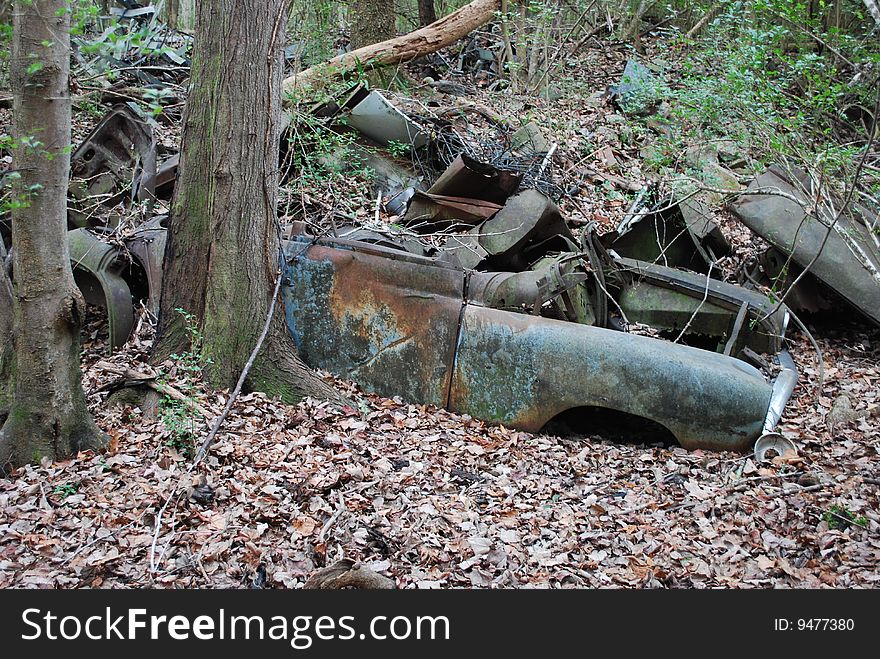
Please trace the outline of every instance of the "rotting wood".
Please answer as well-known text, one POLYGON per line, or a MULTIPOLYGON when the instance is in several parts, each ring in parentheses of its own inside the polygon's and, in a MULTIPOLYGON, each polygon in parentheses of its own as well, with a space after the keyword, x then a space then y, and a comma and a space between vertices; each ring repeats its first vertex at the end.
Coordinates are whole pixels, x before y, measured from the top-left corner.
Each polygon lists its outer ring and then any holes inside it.
POLYGON ((157 381, 158 375, 139 371, 129 368, 120 367, 105 361, 101 361, 96 364, 96 368, 108 373, 118 375, 133 383, 141 384, 182 403, 206 418, 210 417, 211 413, 192 398, 185 395, 178 389, 169 384, 157 381))

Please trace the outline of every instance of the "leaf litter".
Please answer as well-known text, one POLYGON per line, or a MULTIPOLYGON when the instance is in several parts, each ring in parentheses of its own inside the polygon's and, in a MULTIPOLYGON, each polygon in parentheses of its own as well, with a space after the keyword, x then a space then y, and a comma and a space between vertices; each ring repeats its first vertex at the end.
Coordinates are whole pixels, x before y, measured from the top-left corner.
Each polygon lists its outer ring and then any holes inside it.
MULTIPOLYGON (((121 352, 106 356, 106 324, 98 317, 87 330, 83 356, 84 384, 96 422, 110 437, 110 448, 103 454, 82 453, 69 461, 26 466, 0 482, 0 587, 31 588, 249 588, 298 588, 318 569, 347 557, 394 579, 399 588, 524 588, 625 587, 669 588, 876 587, 880 578, 880 485, 878 416, 874 415, 840 423, 825 422, 836 400, 845 395, 858 411, 880 405, 880 331, 844 322, 816 333, 824 355, 826 383, 818 399, 815 391, 816 367, 810 343, 798 334, 789 340, 802 377, 778 430, 798 445, 800 462, 757 464, 750 456, 525 433, 434 408, 361 393, 354 384, 328 378, 357 405, 340 409, 311 399, 290 407, 256 392, 240 396, 204 462, 194 470, 158 411, 129 404, 107 405, 107 387, 117 378, 99 363, 146 371, 153 336, 147 323, 121 352), (826 513, 836 506, 864 518, 865 524, 828 524, 826 513)), ((561 146, 554 161, 558 178, 576 181, 559 205, 574 224, 597 221, 608 230, 626 214, 629 194, 648 182, 640 167, 639 145, 623 139, 623 127, 600 93, 585 98, 550 101, 495 94, 491 106, 511 117, 527 115, 553 131, 561 146)), ((187 416, 191 435, 200 439, 224 406, 228 392, 211 391, 193 374, 162 368, 165 381, 190 395, 211 417, 193 411, 187 416)), ((621 52, 589 50, 580 66, 609 83, 618 78, 626 57, 621 52)), ((718 219, 740 254, 756 248, 753 237, 722 212, 718 219)), ((362 214, 372 214, 372 200, 364 200, 362 214)))

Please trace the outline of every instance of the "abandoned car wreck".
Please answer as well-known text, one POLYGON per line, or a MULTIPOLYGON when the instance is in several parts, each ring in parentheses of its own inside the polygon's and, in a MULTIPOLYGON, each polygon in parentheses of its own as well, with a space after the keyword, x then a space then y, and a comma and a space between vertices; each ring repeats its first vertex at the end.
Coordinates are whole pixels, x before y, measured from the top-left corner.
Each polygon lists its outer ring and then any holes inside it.
MULTIPOLYGON (((523 430, 633 438, 679 444, 687 449, 745 450, 774 429, 799 377, 783 342, 790 317, 789 307, 759 292, 718 280, 714 265, 731 248, 699 203, 662 199, 630 213, 617 230, 600 236, 594 224, 574 235, 554 201, 544 192, 524 184, 524 171, 479 161, 461 151, 427 189, 405 171, 374 157, 387 207, 400 218, 394 226, 349 226, 310 233, 304 223, 293 223, 284 245, 287 269, 282 290, 286 323, 305 364, 357 382, 364 390, 439 407, 523 430)), ((132 301, 157 314, 166 239, 163 216, 143 221, 119 239, 108 226, 95 226, 80 199, 101 199, 106 211, 127 200, 170 199, 178 161, 174 154, 160 162, 148 125, 128 105, 116 106, 74 153, 69 242, 75 277, 88 302, 108 308, 110 347, 125 344, 135 323, 132 301)), ((366 122, 359 128, 381 147, 397 140, 424 143, 427 136, 379 94, 357 91, 346 100, 348 107, 387 117, 384 123, 366 122)), ((514 140, 532 149, 535 163, 546 159, 540 133, 523 129, 514 140)))
MULTIPOLYGON (((591 415, 601 408, 658 424, 684 447, 743 450, 773 426, 794 385, 793 365, 785 352, 778 357, 786 375, 771 383, 756 367, 728 355, 607 328, 608 314, 596 315, 589 289, 599 281, 592 269, 581 267, 583 255, 572 253, 549 257, 545 267, 523 273, 471 272, 443 261, 357 241, 301 236, 288 243, 292 283, 283 290, 288 323, 305 362, 348 378, 377 393, 435 405, 529 431, 537 431, 562 414, 581 432, 589 432, 591 415), (587 323, 534 315, 525 302, 529 299, 539 311, 578 313, 587 323)), ((759 296, 718 282, 693 323, 707 332, 719 327, 718 316, 726 317, 731 331, 727 343, 741 346, 781 339, 785 312, 782 308, 757 332, 748 329, 737 309, 746 308, 755 319, 766 309, 759 296), (763 333, 767 327, 779 329, 773 337, 763 333)), ((638 277, 639 262, 627 261, 618 268, 621 289, 632 299, 634 289, 667 289, 684 307, 701 305, 702 292, 671 273, 644 270, 644 280, 638 277)), ((650 314, 650 307, 631 302, 631 308, 650 314)))

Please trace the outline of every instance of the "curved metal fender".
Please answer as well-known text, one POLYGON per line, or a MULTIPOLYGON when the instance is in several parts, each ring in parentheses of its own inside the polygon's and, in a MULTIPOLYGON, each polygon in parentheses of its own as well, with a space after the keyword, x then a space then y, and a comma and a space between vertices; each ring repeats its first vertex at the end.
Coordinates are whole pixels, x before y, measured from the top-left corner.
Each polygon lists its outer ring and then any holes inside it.
POLYGON ((687 449, 746 450, 761 433, 771 399, 772 387, 758 370, 739 360, 703 350, 606 329, 468 305, 465 309, 454 370, 449 409, 529 431, 538 431, 557 414, 578 407, 597 406, 633 414, 663 424, 687 449))
POLYGON ((77 229, 68 232, 71 265, 76 282, 87 302, 106 307, 108 312, 109 332, 111 347, 116 348, 122 346, 130 336, 134 321, 134 314, 130 289, 121 274, 127 263, 120 258, 119 249, 106 243, 86 229, 77 229))

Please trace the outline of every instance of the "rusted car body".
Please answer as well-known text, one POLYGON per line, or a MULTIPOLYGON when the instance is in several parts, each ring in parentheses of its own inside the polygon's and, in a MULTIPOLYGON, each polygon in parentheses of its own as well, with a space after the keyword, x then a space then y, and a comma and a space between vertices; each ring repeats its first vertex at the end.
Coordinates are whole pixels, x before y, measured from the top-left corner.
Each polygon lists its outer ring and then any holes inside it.
MULTIPOLYGON (((428 189, 389 190, 389 197, 399 202, 403 231, 357 226, 340 228, 337 238, 319 238, 295 230, 285 245, 289 269, 283 291, 286 322, 305 363, 353 380, 369 391, 436 406, 529 431, 551 428, 582 434, 676 441, 687 448, 744 450, 776 424, 798 377, 783 345, 789 311, 763 295, 712 278, 712 264, 730 249, 719 230, 699 209, 683 203, 637 217, 601 238, 590 226, 575 236, 552 199, 533 187, 521 188, 524 172, 492 166, 459 154, 428 189)), ((81 210, 71 215, 70 248, 74 274, 88 301, 107 307, 111 348, 125 343, 133 327, 132 299, 157 314, 166 236, 161 216, 112 236, 81 210)), ((123 105, 114 109, 74 155, 73 200, 103 203, 168 196, 178 163, 172 158, 157 168, 155 144, 148 127, 123 105), (138 183, 128 191, 118 172, 138 183)), ((396 114, 392 128, 410 130, 396 114)), ((354 91, 349 106, 366 95, 354 91)))
MULTIPOLYGON (((560 416, 589 418, 602 410, 662 427, 685 448, 745 450, 770 426, 767 415, 791 394, 776 387, 758 369, 732 356, 612 329, 486 306, 486 280, 500 274, 462 269, 441 259, 421 256, 383 246, 342 239, 319 239, 300 234, 288 243, 289 283, 283 290, 287 323, 305 363, 357 381, 364 388, 383 395, 446 407, 450 410, 529 431, 538 431, 560 416)), ((734 317, 740 303, 730 299, 734 317)), ((729 285, 728 294, 742 289, 729 285)))

